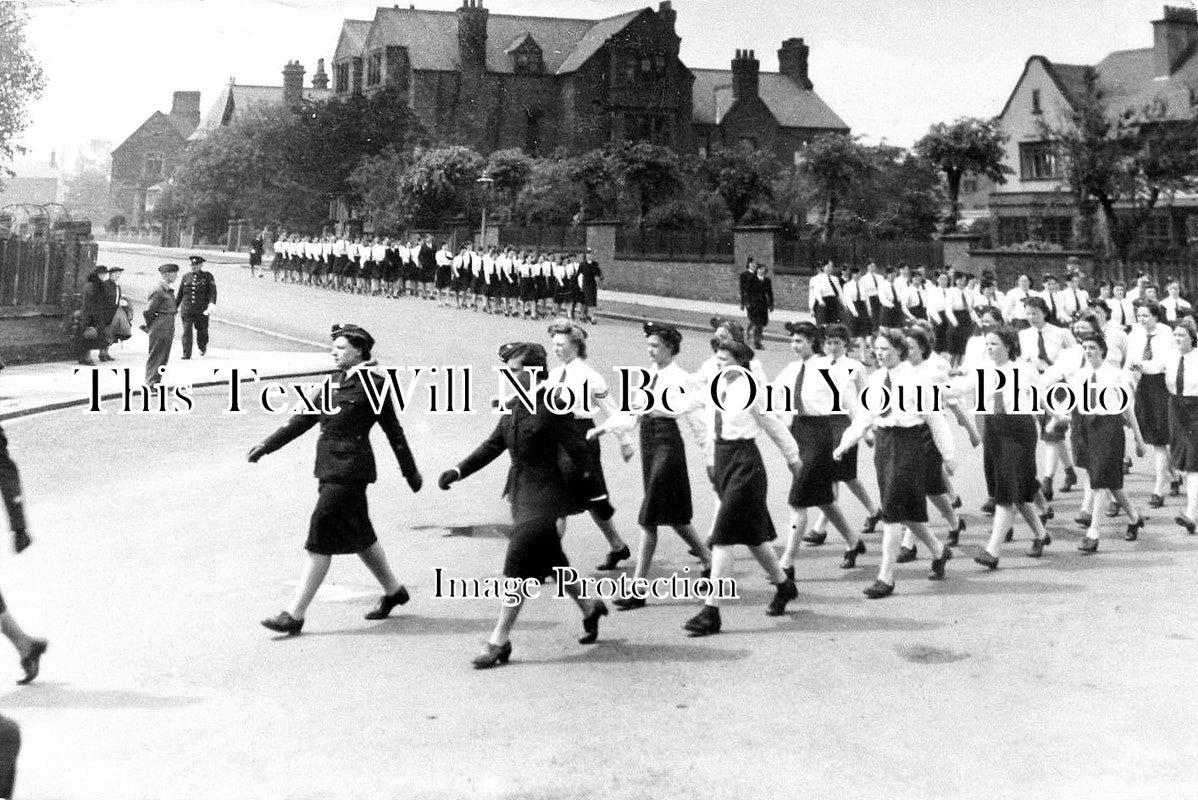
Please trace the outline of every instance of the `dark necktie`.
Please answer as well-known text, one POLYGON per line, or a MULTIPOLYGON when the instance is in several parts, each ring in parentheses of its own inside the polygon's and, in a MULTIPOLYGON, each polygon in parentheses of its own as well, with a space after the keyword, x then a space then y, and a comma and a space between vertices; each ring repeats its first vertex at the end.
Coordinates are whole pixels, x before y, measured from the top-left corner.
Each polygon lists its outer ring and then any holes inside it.
POLYGON ((1042 328, 1038 333, 1038 358, 1047 364, 1049 360, 1046 348, 1046 343, 1042 328))
POLYGON ((1075 305, 1075 312, 1081 312, 1080 298, 1075 288, 1072 293, 1075 305))
POLYGON ((805 411, 802 396, 802 387, 805 379, 806 361, 803 361, 795 381, 794 390, 794 408, 796 416, 805 416, 805 411))
POLYGON ((648 385, 648 389, 651 393, 655 388, 657 383, 659 372, 654 372, 648 385))
MULTIPOLYGON (((718 441, 722 439, 723 425, 722 413, 718 403, 714 408, 714 438, 718 441)), ((726 392, 721 391, 719 395, 721 405, 726 397, 726 392)))
POLYGON ((886 369, 884 377, 883 386, 885 388, 887 397, 887 403, 885 408, 879 416, 886 417, 890 415, 892 410, 892 405, 896 402, 893 396, 893 383, 891 377, 890 371, 886 369))
POLYGON ((1185 356, 1183 354, 1179 359, 1176 380, 1176 393, 1179 397, 1184 395, 1185 356))
POLYGON ((1143 361, 1147 362, 1153 360, 1152 339, 1152 334, 1148 333, 1146 339, 1146 343, 1143 354, 1143 361))

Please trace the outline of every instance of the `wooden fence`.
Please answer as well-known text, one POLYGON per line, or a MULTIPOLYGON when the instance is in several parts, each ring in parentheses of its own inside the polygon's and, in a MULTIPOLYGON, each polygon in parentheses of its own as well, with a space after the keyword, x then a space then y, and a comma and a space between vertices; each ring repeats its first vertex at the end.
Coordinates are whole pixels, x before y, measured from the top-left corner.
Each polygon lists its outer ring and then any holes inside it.
POLYGON ((731 262, 734 257, 734 237, 731 229, 718 229, 691 231, 645 228, 630 226, 617 229, 615 246, 617 258, 668 261, 694 261, 731 262))
POLYGON ((0 307, 9 308, 23 306, 47 307, 60 305, 65 290, 73 290, 73 285, 67 285, 67 273, 73 274, 74 264, 73 254, 74 244, 54 240, 11 237, 0 241, 0 307))

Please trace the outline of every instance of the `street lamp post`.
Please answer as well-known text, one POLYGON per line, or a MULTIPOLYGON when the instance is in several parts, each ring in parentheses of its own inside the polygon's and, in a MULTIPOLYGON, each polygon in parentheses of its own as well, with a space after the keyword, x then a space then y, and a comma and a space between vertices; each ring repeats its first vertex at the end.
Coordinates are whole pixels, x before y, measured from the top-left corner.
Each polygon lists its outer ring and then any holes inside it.
POLYGON ((487 245, 487 202, 491 190, 495 180, 488 175, 484 174, 476 180, 476 183, 482 187, 483 193, 482 209, 481 216, 480 247, 485 248, 487 245))

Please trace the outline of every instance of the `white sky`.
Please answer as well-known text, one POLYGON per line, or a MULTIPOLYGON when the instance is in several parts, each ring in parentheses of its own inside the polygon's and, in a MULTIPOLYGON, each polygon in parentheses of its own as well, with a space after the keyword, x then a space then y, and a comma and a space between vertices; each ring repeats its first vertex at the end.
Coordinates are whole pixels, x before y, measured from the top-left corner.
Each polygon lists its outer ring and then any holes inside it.
MULTIPOLYGON (((755 49, 765 71, 777 70, 776 51, 782 39, 801 35, 811 48, 810 73, 817 92, 855 131, 870 140, 909 145, 933 123, 961 116, 992 116, 999 112, 1029 55, 1040 54, 1064 63, 1095 63, 1110 51, 1152 46, 1151 20, 1161 17, 1161 0, 810 0, 674 0, 684 63, 690 66, 727 68, 736 47, 755 49)), ((174 90, 200 90, 205 111, 231 75, 244 84, 281 85, 282 65, 295 58, 306 66, 308 83, 320 56, 331 62, 342 18, 371 19, 377 2, 353 0, 29 0, 27 38, 49 77, 45 96, 30 109, 33 122, 23 139, 31 158, 47 159, 52 148, 69 155, 90 139, 108 139, 116 146, 156 110, 168 111, 174 90)), ((601 17, 652 4, 658 0, 486 0, 492 12, 601 17)), ((460 5, 460 0, 418 0, 417 7, 450 10, 460 5)))

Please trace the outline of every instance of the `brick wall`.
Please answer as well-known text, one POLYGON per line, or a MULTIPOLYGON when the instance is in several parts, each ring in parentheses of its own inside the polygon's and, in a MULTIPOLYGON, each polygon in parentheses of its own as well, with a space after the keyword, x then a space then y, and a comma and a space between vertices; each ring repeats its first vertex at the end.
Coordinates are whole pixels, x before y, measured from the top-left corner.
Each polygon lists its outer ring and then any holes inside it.
MULTIPOLYGON (((738 275, 743 267, 726 263, 647 261, 617 259, 600 265, 603 270, 603 287, 612 290, 697 300, 731 303, 738 303, 738 275)), ((777 307, 792 310, 807 310, 807 277, 771 274, 777 307)))

